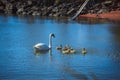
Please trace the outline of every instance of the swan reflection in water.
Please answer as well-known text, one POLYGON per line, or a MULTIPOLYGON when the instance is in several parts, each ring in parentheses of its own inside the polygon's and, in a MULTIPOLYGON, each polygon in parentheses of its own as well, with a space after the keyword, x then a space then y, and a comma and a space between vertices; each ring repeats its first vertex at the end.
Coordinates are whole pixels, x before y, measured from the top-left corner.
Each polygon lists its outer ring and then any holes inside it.
POLYGON ((51 57, 52 55, 52 49, 48 49, 50 50, 45 50, 41 51, 37 50, 34 50, 34 54, 36 55, 49 53, 51 57))

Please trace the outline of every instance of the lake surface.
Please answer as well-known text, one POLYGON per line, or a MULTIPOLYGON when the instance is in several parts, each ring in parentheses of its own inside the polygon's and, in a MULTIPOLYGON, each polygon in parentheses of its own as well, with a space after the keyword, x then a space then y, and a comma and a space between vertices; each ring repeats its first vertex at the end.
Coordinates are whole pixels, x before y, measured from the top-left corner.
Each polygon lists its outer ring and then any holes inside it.
POLYGON ((89 20, 69 21, 61 19, 40 18, 38 17, 25 17, 5 16, 0 16, 0 80, 120 80, 120 24, 111 22, 107 22, 96 20, 89 20), (48 38, 50 33, 54 33, 55 34, 55 38, 53 38, 53 43, 52 50, 47 52, 43 54, 35 54, 34 51, 33 46, 38 43, 42 42, 48 44, 48 38), (75 53, 77 54, 65 54, 61 53, 61 51, 56 50, 56 47, 60 45, 61 44, 64 46, 68 44, 69 45, 78 52, 75 53), (81 51, 82 48, 86 48, 87 52, 86 54, 82 54, 81 51))

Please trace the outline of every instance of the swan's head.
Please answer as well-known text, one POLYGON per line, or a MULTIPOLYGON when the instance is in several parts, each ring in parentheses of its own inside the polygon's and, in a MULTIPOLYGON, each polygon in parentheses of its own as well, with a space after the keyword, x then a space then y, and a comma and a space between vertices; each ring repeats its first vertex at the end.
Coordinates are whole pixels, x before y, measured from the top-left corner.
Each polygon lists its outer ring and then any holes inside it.
POLYGON ((56 36, 52 33, 51 32, 49 36, 52 37, 56 38, 54 37, 56 36))
POLYGON ((82 50, 86 50, 84 47, 82 50))

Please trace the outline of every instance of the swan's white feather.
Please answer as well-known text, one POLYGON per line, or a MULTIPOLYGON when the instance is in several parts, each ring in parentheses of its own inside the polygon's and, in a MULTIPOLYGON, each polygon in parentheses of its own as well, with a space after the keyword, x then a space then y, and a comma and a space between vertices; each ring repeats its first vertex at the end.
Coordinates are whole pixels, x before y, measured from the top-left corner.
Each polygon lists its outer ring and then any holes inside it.
POLYGON ((44 43, 39 43, 35 45, 34 48, 38 49, 39 50, 49 50, 49 47, 44 43))
POLYGON ((52 37, 54 37, 56 36, 52 33, 50 33, 49 36, 49 46, 48 46, 44 43, 39 43, 34 46, 35 50, 44 51, 51 49, 52 44, 51 40, 52 42, 52 37))

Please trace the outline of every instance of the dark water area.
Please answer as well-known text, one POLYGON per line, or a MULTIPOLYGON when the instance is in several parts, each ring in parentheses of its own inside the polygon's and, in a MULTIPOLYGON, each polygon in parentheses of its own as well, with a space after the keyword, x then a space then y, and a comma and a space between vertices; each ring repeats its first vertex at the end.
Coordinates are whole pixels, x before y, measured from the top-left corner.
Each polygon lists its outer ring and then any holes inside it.
POLYGON ((6 16, 0 16, 0 80, 120 80, 120 24, 112 21, 98 20, 88 20, 70 21, 63 19, 40 18, 38 17, 26 17, 6 16), (52 52, 49 51, 43 54, 35 54, 34 51, 33 46, 38 43, 43 42, 47 44, 48 44, 48 38, 50 33, 54 33, 56 37, 53 40, 52 52), (68 44, 77 51, 76 54, 64 54, 57 50, 55 48, 61 44, 64 46, 68 44), (82 54, 81 51, 82 48, 86 48, 87 52, 86 54, 82 54))

